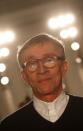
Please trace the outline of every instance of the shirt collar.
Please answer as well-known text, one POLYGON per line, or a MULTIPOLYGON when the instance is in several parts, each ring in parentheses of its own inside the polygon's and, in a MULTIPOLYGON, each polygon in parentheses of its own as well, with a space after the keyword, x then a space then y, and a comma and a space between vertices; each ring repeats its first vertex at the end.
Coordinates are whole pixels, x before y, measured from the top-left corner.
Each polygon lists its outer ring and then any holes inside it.
POLYGON ((52 102, 45 102, 41 100, 40 101, 37 97, 33 96, 33 99, 34 107, 39 114, 46 119, 52 122, 55 122, 58 118, 59 120, 60 115, 61 116, 65 109, 67 105, 69 98, 69 96, 64 93, 66 92, 62 91, 62 93, 52 102))

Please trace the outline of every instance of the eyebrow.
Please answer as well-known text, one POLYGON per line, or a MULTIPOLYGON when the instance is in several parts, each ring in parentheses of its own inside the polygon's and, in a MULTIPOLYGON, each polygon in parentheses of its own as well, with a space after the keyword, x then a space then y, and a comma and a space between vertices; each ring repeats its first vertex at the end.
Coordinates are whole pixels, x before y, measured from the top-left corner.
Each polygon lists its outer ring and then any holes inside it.
MULTIPOLYGON (((58 56, 58 54, 52 53, 47 53, 42 56, 44 57, 50 57, 54 55, 58 56)), ((25 58, 27 58, 27 60, 38 59, 34 56, 29 56, 25 58)))
POLYGON ((28 57, 28 59, 23 63, 28 62, 33 62, 37 60, 40 60, 47 57, 53 57, 51 56, 62 57, 56 54, 52 53, 53 54, 46 54, 41 58, 36 58, 33 56, 28 57))

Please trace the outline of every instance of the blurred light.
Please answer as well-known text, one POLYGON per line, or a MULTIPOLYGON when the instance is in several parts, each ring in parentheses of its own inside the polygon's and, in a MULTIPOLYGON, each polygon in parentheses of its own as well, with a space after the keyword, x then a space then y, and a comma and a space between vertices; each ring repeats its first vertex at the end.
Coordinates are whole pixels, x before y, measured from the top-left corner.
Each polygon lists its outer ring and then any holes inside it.
POLYGON ((0 72, 4 72, 6 69, 6 65, 4 63, 0 63, 0 72))
POLYGON ((65 17, 62 15, 60 15, 57 19, 58 26, 61 27, 65 27, 66 25, 65 21, 65 17))
POLYGON ((60 37, 64 39, 68 38, 68 34, 69 35, 67 30, 63 29, 65 30, 60 31, 60 37))
POLYGON ((3 85, 7 85, 9 82, 9 78, 5 76, 6 77, 2 77, 1 80, 1 84, 3 85))
POLYGON ((71 28, 61 30, 60 33, 60 37, 64 39, 66 39, 70 37, 76 37, 78 32, 76 28, 75 27, 71 27, 71 28))
POLYGON ((9 49, 7 48, 1 48, 0 51, 0 57, 5 57, 9 55, 9 49))
POLYGON ((70 24, 74 23, 75 19, 74 15, 69 13, 68 14, 62 15, 60 15, 56 17, 50 18, 48 22, 48 26, 52 29, 61 28, 65 27, 70 24))
POLYGON ((79 57, 78 56, 75 60, 77 64, 78 62, 78 64, 82 63, 82 59, 79 57))
POLYGON ((75 19, 74 15, 69 13, 70 14, 66 14, 65 16, 66 24, 70 24, 74 23, 75 19))
POLYGON ((62 15, 58 17, 58 18, 59 27, 63 28, 61 27, 66 27, 67 25, 72 24, 75 20, 74 16, 71 14, 65 14, 67 15, 62 15))
POLYGON ((58 26, 58 22, 56 18, 52 18, 48 21, 48 25, 51 29, 55 29, 58 28, 59 24, 58 26))
POLYGON ((9 43, 13 41, 15 39, 15 35, 14 32, 10 31, 6 31, 4 32, 0 32, 0 44, 4 44, 9 42, 9 43))
POLYGON ((76 37, 78 33, 77 29, 74 27, 72 27, 68 29, 69 35, 71 37, 76 37))
POLYGON ((79 50, 80 46, 81 45, 77 42, 73 42, 71 45, 72 50, 76 51, 79 50))

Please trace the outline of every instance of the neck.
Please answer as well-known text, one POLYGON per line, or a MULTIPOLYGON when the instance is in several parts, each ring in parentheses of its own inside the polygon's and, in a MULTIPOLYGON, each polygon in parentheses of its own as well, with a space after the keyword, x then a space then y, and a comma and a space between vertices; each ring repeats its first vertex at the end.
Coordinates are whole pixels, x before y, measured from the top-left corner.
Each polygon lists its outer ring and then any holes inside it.
POLYGON ((54 93, 46 95, 38 96, 35 95, 37 98, 43 101, 47 102, 51 102, 57 98, 61 93, 63 91, 62 87, 61 89, 54 93))

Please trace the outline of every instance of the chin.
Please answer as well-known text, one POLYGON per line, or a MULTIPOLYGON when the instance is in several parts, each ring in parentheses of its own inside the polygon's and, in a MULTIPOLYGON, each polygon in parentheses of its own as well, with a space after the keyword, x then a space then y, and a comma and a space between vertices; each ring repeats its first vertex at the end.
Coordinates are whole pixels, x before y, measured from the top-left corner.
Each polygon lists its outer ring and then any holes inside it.
POLYGON ((55 91, 49 87, 48 88, 44 87, 40 88, 39 87, 38 91, 40 94, 45 95, 49 95, 53 93, 55 91))

